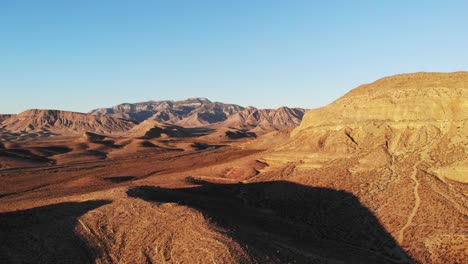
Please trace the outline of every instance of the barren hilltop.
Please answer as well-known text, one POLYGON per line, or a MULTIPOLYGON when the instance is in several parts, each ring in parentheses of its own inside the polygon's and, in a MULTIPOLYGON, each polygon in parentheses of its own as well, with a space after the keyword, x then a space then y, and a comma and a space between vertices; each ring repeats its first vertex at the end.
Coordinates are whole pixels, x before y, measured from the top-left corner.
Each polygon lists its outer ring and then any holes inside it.
POLYGON ((184 100, 125 104, 84 114, 33 110, 7 118, 1 123, 3 139, 0 146, 0 258, 7 263, 30 262, 105 263, 204 263, 211 262, 234 263, 464 263, 468 255, 468 199, 468 72, 450 73, 416 73, 391 76, 357 87, 327 106, 312 110, 285 108, 265 110, 211 102, 202 98, 184 100), (59 134, 65 129, 79 132, 44 137, 33 134, 39 129, 59 134))
POLYGON ((14 133, 28 132, 37 133, 43 132, 61 134, 79 134, 87 131, 95 133, 108 134, 116 134, 124 132, 132 128, 135 124, 133 121, 114 118, 106 116, 99 116, 67 111, 53 110, 31 109, 12 116, 0 123, 3 128, 8 131, 14 133))

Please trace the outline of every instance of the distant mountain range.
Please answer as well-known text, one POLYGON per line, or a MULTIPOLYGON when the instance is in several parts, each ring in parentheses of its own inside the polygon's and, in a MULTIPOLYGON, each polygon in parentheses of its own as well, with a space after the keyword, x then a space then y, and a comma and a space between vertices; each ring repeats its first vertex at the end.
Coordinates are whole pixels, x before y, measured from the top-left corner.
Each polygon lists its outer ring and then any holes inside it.
POLYGON ((198 126, 220 122, 225 120, 231 115, 244 109, 245 108, 238 105, 213 102, 205 98, 191 98, 186 100, 176 101, 152 101, 130 104, 128 103, 120 104, 110 108, 102 108, 93 110, 88 113, 99 115, 106 115, 119 118, 124 118, 140 122, 148 119, 163 122, 185 126, 198 126))
POLYGON ((124 134, 136 126, 143 126, 133 129, 131 133, 147 128, 149 124, 159 125, 163 124, 189 128, 209 126, 224 131, 228 129, 239 129, 261 133, 299 126, 304 114, 305 109, 283 107, 276 109, 259 109, 252 107, 244 107, 237 105, 211 101, 205 98, 191 98, 186 100, 176 101, 151 101, 132 104, 128 103, 120 104, 110 108, 101 108, 93 110, 86 114, 80 113, 56 110, 44 110, 36 109, 28 110, 16 115, 0 115, 0 129, 12 132, 36 132, 45 131, 62 134, 89 132, 105 134, 124 134))
POLYGON ((141 122, 145 120, 151 120, 187 127, 195 127, 224 122, 230 127, 253 129, 259 126, 265 130, 274 130, 292 127, 299 125, 305 110, 300 108, 294 108, 282 107, 276 110, 272 109, 259 109, 252 107, 243 107, 238 105, 213 102, 205 98, 191 98, 186 100, 176 101, 151 101, 132 104, 122 104, 109 108, 101 108, 90 111, 91 114, 102 115, 107 115, 112 117, 129 119, 137 122, 141 122))
POLYGON ((259 109, 252 107, 243 107, 238 105, 213 102, 205 98, 191 98, 186 100, 176 101, 153 101, 130 104, 122 104, 109 108, 103 108, 90 111, 91 114, 100 115, 107 115, 113 117, 130 119, 136 122, 141 122, 147 120, 186 127, 198 127, 216 124, 220 127, 262 131, 271 131, 294 127, 299 125, 304 114, 305 110, 301 108, 293 108, 283 107, 276 109, 259 109))

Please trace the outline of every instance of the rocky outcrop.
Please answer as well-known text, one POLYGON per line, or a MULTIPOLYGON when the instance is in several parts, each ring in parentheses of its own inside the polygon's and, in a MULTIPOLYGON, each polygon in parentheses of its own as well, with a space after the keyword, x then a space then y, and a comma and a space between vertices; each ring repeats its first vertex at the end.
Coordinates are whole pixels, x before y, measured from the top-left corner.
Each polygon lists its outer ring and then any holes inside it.
POLYGON ((468 243, 467 228, 463 223, 467 216, 466 204, 468 161, 468 72, 450 73, 419 73, 390 76, 356 88, 329 105, 306 113, 300 126, 293 131, 289 141, 263 157, 271 168, 259 181, 274 177, 303 184, 345 190, 356 194, 363 203, 374 212, 389 232, 417 262, 438 263, 455 263, 463 258, 463 249, 468 243))
POLYGON ((306 110, 299 108, 293 108, 283 107, 276 109, 258 109, 250 107, 242 111, 236 113, 231 116, 224 122, 224 126, 258 131, 267 131, 282 130, 288 128, 294 127, 299 125, 306 110))
POLYGON ((107 115, 119 118, 127 118, 139 122, 146 120, 151 120, 184 126, 200 126, 224 121, 229 116, 245 108, 232 104, 226 104, 218 102, 212 102, 205 98, 191 98, 186 100, 176 101, 153 101, 130 104, 122 104, 109 108, 94 109, 89 113, 99 115, 107 115))
POLYGON ((468 116, 468 72, 458 72, 456 73, 426 73, 404 74, 384 78, 370 84, 366 84, 358 87, 329 105, 309 112, 305 117, 300 127, 296 130, 294 134, 312 127, 329 126, 342 127, 348 125, 372 122, 383 122, 388 123, 403 122, 408 124, 426 122, 440 123, 465 120, 468 116))

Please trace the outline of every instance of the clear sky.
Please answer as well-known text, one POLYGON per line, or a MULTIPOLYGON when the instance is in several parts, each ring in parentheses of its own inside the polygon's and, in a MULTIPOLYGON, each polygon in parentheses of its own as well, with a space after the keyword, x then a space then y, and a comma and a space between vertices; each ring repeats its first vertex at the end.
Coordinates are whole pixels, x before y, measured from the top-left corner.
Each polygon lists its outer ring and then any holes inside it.
POLYGON ((331 1, 219 0, 208 1, 192 0, 141 1, 137 0, 29 0, 1 0, 0 8, 0 113, 16 113, 29 108, 47 108, 87 112, 94 108, 111 106, 119 103, 194 97, 206 97, 212 100, 261 107, 275 108, 283 105, 313 108, 327 104, 357 85, 398 73, 422 71, 453 71, 468 70, 468 1, 395 0, 381 1, 331 1))

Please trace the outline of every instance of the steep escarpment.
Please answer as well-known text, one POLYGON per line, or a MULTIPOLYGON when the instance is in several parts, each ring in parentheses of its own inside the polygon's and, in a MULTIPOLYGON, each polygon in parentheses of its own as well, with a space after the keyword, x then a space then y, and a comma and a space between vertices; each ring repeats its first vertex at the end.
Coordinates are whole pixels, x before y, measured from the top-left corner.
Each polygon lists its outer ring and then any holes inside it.
POLYGON ((312 127, 327 126, 345 126, 349 124, 354 125, 362 123, 377 122, 393 123, 398 122, 417 124, 422 122, 445 123, 452 121, 461 121, 466 119, 468 115, 468 88, 467 79, 468 73, 463 72, 455 73, 422 73, 397 75, 381 79, 373 83, 363 85, 351 91, 328 106, 309 112, 295 133, 312 127))
POLYGON ((375 213, 386 228, 412 257, 421 262, 455 263, 462 260, 465 253, 460 245, 468 246, 466 219, 468 214, 467 203, 468 159, 468 72, 450 73, 421 73, 397 75, 381 79, 373 83, 360 86, 327 106, 307 112, 300 126, 294 130, 289 141, 264 155, 264 160, 271 166, 255 180, 260 181, 273 178, 291 180, 303 184, 347 190, 357 195, 362 202, 375 213))
POLYGON ((398 75, 381 79, 373 83, 360 86, 329 105, 309 112, 305 115, 301 125, 292 132, 292 138, 288 146, 293 148, 337 152, 344 154, 355 153, 378 146, 383 146, 389 151, 408 151, 414 148, 428 148, 435 149, 439 146, 444 147, 466 147, 466 127, 468 116, 468 86, 464 86, 468 81, 468 73, 460 72, 458 73, 422 73, 398 75))

